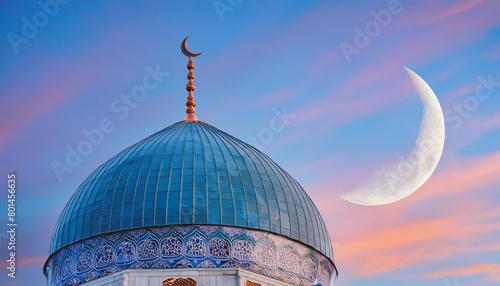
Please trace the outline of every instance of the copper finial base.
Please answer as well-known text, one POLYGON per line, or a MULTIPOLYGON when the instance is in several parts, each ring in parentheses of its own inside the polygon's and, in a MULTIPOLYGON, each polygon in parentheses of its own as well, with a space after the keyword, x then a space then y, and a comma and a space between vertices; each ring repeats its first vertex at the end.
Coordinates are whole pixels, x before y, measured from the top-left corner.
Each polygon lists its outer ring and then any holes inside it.
POLYGON ((192 122, 199 121, 199 120, 194 113, 187 113, 186 118, 185 116, 184 121, 188 122, 192 122))

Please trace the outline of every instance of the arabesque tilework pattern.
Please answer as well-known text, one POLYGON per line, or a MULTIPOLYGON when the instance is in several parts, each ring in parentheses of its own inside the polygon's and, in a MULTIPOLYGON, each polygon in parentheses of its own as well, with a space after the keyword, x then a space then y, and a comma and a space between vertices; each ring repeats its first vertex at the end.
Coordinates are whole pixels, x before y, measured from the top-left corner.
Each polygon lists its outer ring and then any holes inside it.
POLYGON ((317 251, 303 244, 267 232, 231 227, 190 225, 191 226, 151 228, 134 230, 91 238, 61 249, 50 258, 47 264, 50 285, 77 285, 127 269, 165 269, 188 268, 241 268, 285 282, 295 285, 310 285, 316 278, 324 285, 329 285, 329 281, 338 273, 330 259, 317 251))

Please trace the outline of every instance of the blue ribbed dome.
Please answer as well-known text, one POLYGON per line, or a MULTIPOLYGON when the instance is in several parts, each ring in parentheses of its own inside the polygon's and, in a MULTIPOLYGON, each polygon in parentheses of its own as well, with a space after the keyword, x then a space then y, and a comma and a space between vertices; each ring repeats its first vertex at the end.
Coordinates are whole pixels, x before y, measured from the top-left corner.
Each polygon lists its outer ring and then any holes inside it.
POLYGON ((78 241, 103 234, 139 228, 170 225, 223 225, 262 230, 292 238, 314 248, 333 260, 333 254, 330 238, 320 214, 310 198, 299 184, 286 172, 262 152, 206 123, 183 121, 172 125, 129 147, 100 166, 81 184, 64 209, 56 226, 50 251, 51 254, 78 241))

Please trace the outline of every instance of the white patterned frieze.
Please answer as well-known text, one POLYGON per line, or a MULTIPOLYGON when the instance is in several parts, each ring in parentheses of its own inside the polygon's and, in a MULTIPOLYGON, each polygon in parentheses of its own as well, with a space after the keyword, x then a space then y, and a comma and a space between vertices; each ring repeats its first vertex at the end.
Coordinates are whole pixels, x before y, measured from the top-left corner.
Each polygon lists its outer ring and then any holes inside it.
POLYGON ((76 260, 76 268, 75 268, 77 273, 82 273, 87 271, 88 270, 92 269, 93 265, 93 255, 91 250, 87 249, 85 249, 85 250, 79 253, 76 260))
POLYGON ((232 227, 222 227, 223 232, 232 237, 239 235, 243 230, 244 229, 232 227))
POLYGON ((165 238, 164 238, 161 243, 161 256, 164 258, 180 257, 182 254, 183 247, 183 243, 181 238, 176 236, 169 236, 165 238))
POLYGON ((96 268, 101 268, 109 265, 113 262, 114 258, 114 253, 113 246, 109 244, 105 244, 100 246, 97 250, 95 254, 95 258, 96 268))
POLYGON ((233 249, 232 254, 233 258, 237 259, 238 260, 249 261, 253 261, 254 257, 254 244, 250 241, 241 239, 233 242, 233 249))
POLYGON ((159 250, 158 242, 155 240, 149 238, 140 242, 139 243, 137 249, 137 255, 139 260, 149 260, 158 258, 158 248, 159 250))
POLYGON ((228 239, 221 237, 218 237, 210 239, 209 244, 209 253, 211 257, 218 259, 229 259, 231 254, 231 247, 230 242, 228 239))
POLYGON ((263 239, 256 242, 254 250, 255 260, 256 263, 262 266, 265 266, 271 268, 275 268, 276 266, 276 251, 275 247, 272 243, 272 242, 266 239, 263 239))
POLYGON ((116 260, 117 264, 121 265, 124 264, 128 264, 134 261, 137 255, 136 256, 136 251, 135 244, 130 241, 121 241, 116 247, 116 260))
POLYGON ((278 265, 281 269, 294 274, 300 274, 301 270, 301 264, 300 266, 301 261, 300 256, 290 247, 283 247, 278 250, 277 258, 278 256, 278 265))
POLYGON ((322 282, 329 281, 331 276, 335 274, 335 269, 329 259, 313 249, 284 237, 261 231, 230 227, 214 226, 190 226, 165 227, 125 231, 121 233, 91 238, 68 247, 57 252, 48 262, 51 270, 50 285, 63 285, 80 281, 76 285, 100 278, 127 269, 162 269, 185 268, 241 268, 296 285, 303 285, 309 284, 317 278, 322 282))

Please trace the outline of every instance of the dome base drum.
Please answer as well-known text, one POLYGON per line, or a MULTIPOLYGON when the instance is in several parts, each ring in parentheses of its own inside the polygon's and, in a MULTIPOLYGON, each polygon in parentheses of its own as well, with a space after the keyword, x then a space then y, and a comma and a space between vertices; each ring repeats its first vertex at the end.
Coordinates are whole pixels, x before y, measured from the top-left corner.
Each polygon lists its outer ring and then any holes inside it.
POLYGON ((242 269, 271 278, 275 280, 296 285, 310 285, 316 280, 327 286, 335 276, 336 270, 331 260, 317 251, 303 244, 284 237, 261 231, 232 227, 205 225, 184 225, 186 226, 164 227, 131 230, 90 238, 59 250, 47 263, 49 285, 79 285, 126 270, 152 270, 169 269, 173 270, 192 269, 242 269))

